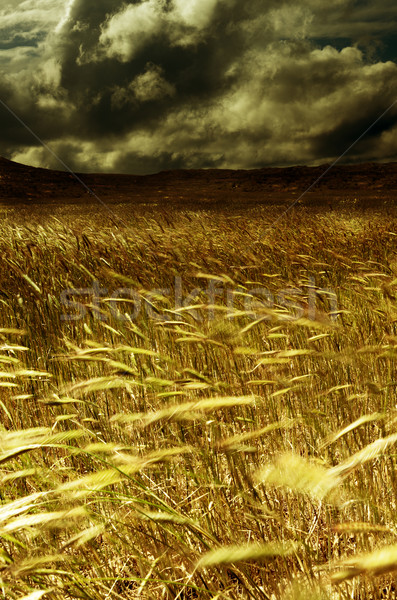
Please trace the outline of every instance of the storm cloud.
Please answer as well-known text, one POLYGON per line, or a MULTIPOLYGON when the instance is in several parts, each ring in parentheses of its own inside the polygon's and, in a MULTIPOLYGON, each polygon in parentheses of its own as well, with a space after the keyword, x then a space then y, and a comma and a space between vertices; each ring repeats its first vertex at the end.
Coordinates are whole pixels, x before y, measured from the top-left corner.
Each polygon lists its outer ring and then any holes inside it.
MULTIPOLYGON (((305 0, 298 5, 291 1, 227 0, 71 0, 67 3, 56 0, 5 2, 0 13, 0 98, 74 170, 145 173, 172 168, 199 168, 214 167, 251 168, 269 165, 316 164, 332 161, 341 154, 396 100, 397 78, 397 49, 393 34, 397 23, 397 5, 390 0, 375 2, 340 0, 327 4, 319 0, 305 0)), ((0 107, 0 154, 28 164, 61 168, 58 162, 4 107, 0 107)), ((397 104, 347 154, 346 161, 397 160, 397 104)))

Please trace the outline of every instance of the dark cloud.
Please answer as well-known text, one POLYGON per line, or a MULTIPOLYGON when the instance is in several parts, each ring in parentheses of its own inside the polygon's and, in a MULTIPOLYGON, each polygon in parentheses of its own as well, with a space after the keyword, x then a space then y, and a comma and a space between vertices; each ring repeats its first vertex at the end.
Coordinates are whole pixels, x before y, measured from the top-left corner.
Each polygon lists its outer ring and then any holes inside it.
MULTIPOLYGON (((374 2, 340 0, 328 4, 320 0, 306 0, 298 5, 289 0, 274 1, 202 0, 74 0, 67 3, 49 0, 34 3, 25 0, 2 10, 4 26, 3 51, 0 45, 0 95, 73 169, 98 170, 144 173, 168 168, 197 167, 250 167, 304 163, 313 164, 331 160, 340 154, 394 101, 397 78, 394 32, 397 19, 397 5, 389 0, 374 2)), ((0 107, 0 154, 28 163, 60 167, 52 157, 4 109, 0 107)), ((350 155, 351 160, 397 160, 397 112, 395 108, 371 130, 350 155)))

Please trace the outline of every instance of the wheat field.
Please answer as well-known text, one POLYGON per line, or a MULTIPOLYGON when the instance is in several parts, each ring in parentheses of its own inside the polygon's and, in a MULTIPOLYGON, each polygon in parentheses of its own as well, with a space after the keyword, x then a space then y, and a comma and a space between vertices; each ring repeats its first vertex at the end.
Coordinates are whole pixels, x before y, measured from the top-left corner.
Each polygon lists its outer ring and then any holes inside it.
POLYGON ((194 599, 233 600, 242 599, 396 599, 397 540, 396 471, 397 414, 396 375, 397 343, 397 219, 373 212, 293 210, 273 226, 277 213, 265 207, 237 211, 174 209, 170 206, 122 213, 126 226, 115 227, 99 210, 88 219, 69 210, 22 219, 10 209, 2 214, 0 241, 0 407, 1 415, 0 596, 5 599, 194 599))

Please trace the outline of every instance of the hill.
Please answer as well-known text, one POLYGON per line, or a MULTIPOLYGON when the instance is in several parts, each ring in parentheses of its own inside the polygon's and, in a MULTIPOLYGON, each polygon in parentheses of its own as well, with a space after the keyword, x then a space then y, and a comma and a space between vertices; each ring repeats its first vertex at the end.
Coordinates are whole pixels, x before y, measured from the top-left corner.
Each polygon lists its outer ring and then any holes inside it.
POLYGON ((331 203, 340 199, 356 198, 374 205, 386 199, 392 204, 397 197, 397 163, 372 163, 356 165, 337 165, 329 169, 330 165, 323 165, 315 167, 297 166, 281 168, 264 168, 252 170, 230 170, 224 169, 164 171, 154 175, 92 174, 77 174, 77 178, 71 173, 27 166, 0 157, 0 202, 44 203, 50 200, 80 202, 87 202, 90 194, 84 185, 96 195, 108 202, 164 203, 213 205, 224 207, 241 203, 248 204, 277 201, 285 199, 297 198, 311 187, 304 200, 309 203, 331 203))

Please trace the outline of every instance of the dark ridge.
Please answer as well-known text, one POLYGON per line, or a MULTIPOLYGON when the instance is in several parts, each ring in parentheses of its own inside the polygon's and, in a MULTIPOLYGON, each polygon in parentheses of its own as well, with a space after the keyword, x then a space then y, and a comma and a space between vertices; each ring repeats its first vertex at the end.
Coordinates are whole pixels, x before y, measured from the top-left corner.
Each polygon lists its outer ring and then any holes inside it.
MULTIPOLYGON (((329 199, 333 197, 369 195, 374 198, 397 198, 397 163, 368 163, 356 165, 337 165, 329 169, 330 165, 323 165, 315 167, 297 166, 280 168, 276 167, 247 170, 218 169, 180 170, 165 171, 152 175, 94 174, 78 174, 78 176, 93 193, 106 201, 157 202, 201 202, 212 204, 222 203, 224 207, 237 201, 270 201, 276 197, 297 198, 310 188, 307 198, 314 194, 318 198, 323 196, 329 199)), ((71 173, 27 166, 0 157, 0 202, 17 201, 25 203, 45 202, 49 200, 86 202, 91 195, 71 173)))

